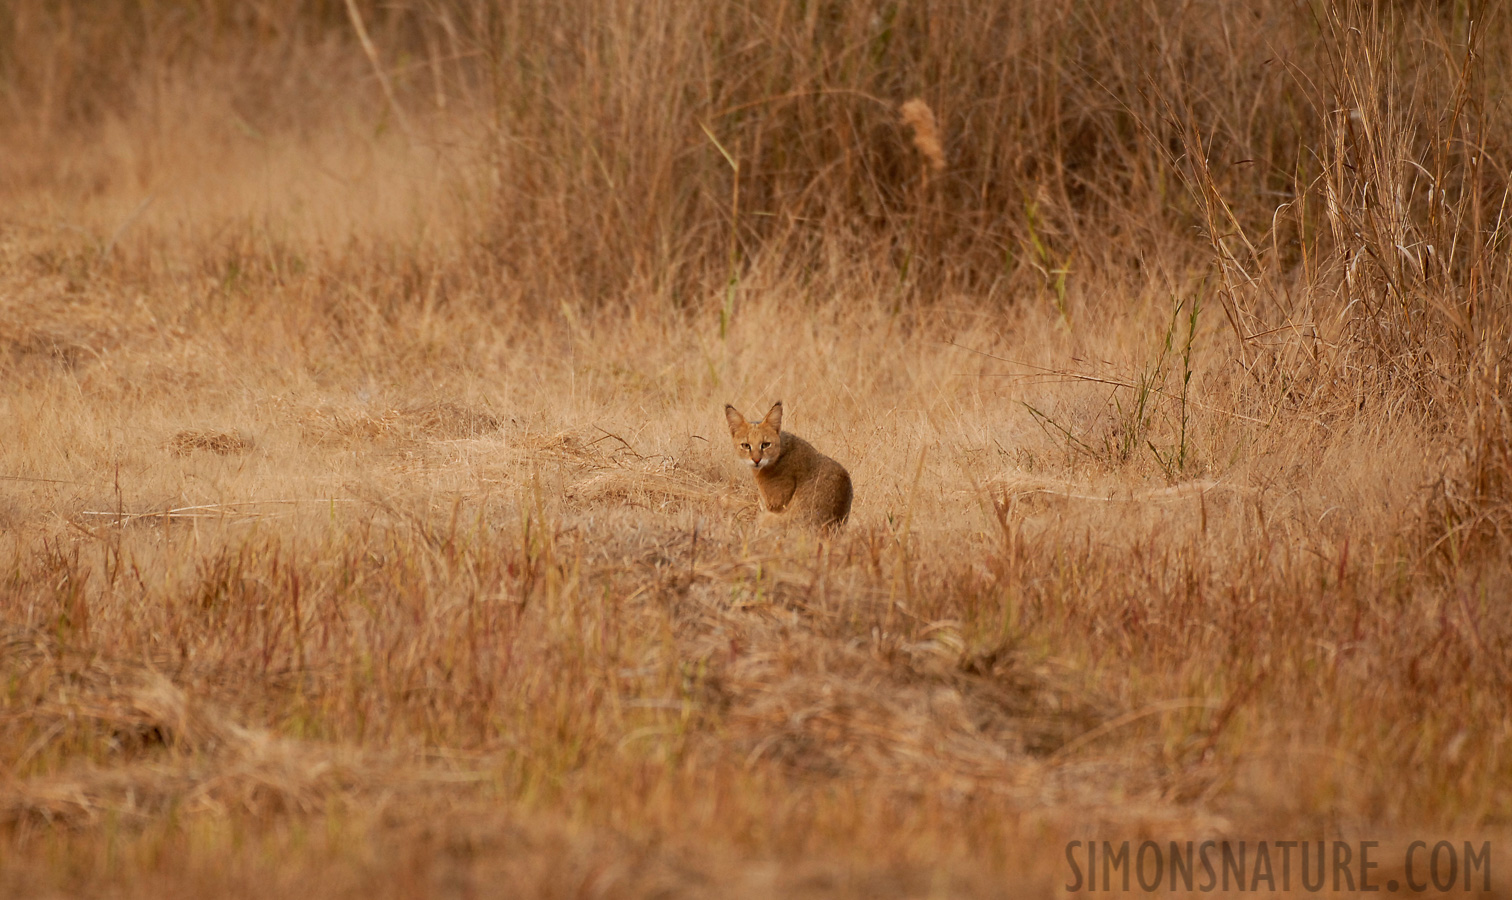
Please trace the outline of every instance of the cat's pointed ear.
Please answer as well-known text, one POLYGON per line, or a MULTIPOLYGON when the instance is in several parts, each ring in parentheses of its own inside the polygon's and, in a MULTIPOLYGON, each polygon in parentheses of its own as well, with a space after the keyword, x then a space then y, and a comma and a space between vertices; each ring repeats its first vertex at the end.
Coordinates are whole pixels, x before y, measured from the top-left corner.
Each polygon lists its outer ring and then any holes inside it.
POLYGON ((782 402, 778 400, 769 411, 764 419, 762 424, 769 425, 775 429, 780 431, 783 414, 782 402))
POLYGON ((725 413, 728 424, 732 435, 747 423, 742 414, 731 405, 727 404, 725 407, 725 413))

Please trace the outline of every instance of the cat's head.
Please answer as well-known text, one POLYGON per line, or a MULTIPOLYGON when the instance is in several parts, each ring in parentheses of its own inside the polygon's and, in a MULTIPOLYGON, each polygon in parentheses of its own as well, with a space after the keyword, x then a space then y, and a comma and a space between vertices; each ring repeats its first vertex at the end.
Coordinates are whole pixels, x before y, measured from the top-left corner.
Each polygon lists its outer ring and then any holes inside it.
POLYGON ((725 412, 735 450, 738 456, 754 469, 760 470, 774 463, 781 454, 782 446, 781 438, 782 404, 779 400, 760 422, 748 422, 743 415, 731 405, 726 405, 725 412))

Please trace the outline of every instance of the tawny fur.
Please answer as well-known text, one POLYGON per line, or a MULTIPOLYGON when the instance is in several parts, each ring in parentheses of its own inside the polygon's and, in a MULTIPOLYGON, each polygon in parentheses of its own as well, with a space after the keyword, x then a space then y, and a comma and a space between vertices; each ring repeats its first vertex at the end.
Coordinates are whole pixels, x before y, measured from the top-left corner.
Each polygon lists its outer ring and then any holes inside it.
POLYGON ((850 512, 853 496, 851 479, 845 468, 797 435, 781 431, 782 405, 779 400, 759 423, 749 421, 731 405, 726 405, 725 411, 737 455, 752 468, 763 512, 779 521, 791 521, 823 528, 834 528, 844 523, 850 512))

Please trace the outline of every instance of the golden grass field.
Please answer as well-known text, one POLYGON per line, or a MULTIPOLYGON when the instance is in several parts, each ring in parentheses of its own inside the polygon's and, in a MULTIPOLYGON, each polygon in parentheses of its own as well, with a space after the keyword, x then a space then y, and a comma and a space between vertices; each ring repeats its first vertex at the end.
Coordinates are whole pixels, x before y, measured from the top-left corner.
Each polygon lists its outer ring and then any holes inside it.
POLYGON ((1083 0, 1045 3, 615 2, 9 2, 0 18, 0 897, 1016 897, 1066 893, 1068 841, 1380 841, 1376 884, 1399 877, 1409 841, 1491 842, 1491 876, 1474 893, 1505 895, 1512 822, 1512 267, 1507 260, 1512 22, 1502 3, 1316 4, 1083 0), (855 509, 838 535, 757 528, 754 483, 730 448, 723 404, 757 414, 780 398, 789 428, 850 469, 855 509))

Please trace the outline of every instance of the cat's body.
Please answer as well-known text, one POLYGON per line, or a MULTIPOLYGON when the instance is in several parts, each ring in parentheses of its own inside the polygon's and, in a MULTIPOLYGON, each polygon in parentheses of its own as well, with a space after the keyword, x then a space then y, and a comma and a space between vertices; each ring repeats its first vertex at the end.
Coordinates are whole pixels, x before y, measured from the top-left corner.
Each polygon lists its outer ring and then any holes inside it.
POLYGON ((752 468, 763 512, 777 521, 793 521, 828 529, 842 525, 850 512, 853 496, 851 479, 845 468, 796 435, 781 431, 782 405, 779 400, 761 422, 749 422, 732 406, 727 405, 725 411, 737 455, 752 468))

